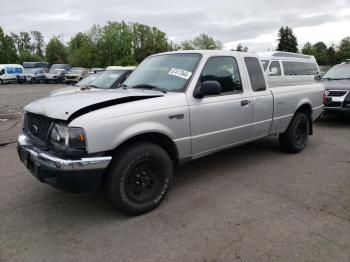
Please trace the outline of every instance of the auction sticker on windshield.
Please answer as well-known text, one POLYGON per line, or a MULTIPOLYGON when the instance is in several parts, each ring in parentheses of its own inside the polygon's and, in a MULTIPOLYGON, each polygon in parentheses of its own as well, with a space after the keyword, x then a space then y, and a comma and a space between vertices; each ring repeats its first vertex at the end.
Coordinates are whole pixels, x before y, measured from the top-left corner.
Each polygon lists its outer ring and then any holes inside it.
POLYGON ((174 68, 173 68, 167 73, 170 75, 176 76, 184 79, 189 79, 192 74, 191 72, 185 70, 174 68))

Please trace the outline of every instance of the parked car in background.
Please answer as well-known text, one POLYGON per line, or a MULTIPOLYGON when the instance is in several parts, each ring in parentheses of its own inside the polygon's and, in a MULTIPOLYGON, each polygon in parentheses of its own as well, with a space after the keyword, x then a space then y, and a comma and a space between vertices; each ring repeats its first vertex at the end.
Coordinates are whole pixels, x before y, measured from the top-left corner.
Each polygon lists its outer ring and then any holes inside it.
POLYGON ((315 81, 315 76, 319 74, 320 70, 316 60, 313 56, 306 55, 287 52, 275 51, 273 52, 267 52, 258 54, 261 60, 266 76, 267 81, 271 87, 285 85, 291 85, 300 84, 311 83, 315 81))
POLYGON ((96 74, 90 74, 80 81, 73 86, 67 86, 51 92, 49 95, 49 96, 54 95, 70 93, 80 91, 78 90, 83 90, 88 89, 89 84, 95 79, 98 77, 99 73, 94 73, 96 74))
POLYGON ((23 62, 22 64, 24 68, 29 68, 27 69, 34 68, 39 68, 44 70, 46 74, 47 73, 48 73, 50 68, 50 64, 46 62, 23 62))
MULTIPOLYGON (((103 187, 110 201, 115 208, 128 215, 139 215, 155 209, 165 198, 170 188, 173 176, 173 165, 200 158, 218 151, 264 138, 273 135, 279 135, 281 148, 290 153, 299 153, 305 148, 313 129, 313 122, 321 113, 323 109, 324 86, 320 83, 313 83, 276 87, 270 89, 265 79, 260 61, 256 55, 251 53, 225 51, 221 50, 201 51, 192 50, 157 54, 145 59, 123 84, 123 88, 83 92, 47 97, 31 103, 24 108, 23 132, 18 139, 18 152, 21 160, 29 171, 40 181, 61 189, 73 192, 84 192, 96 190, 103 187)), ((100 80, 99 76, 90 86, 100 80)))
POLYGON ((50 69, 49 73, 48 73, 44 76, 46 77, 45 82, 48 83, 55 83, 59 84, 63 83, 63 82, 65 78, 65 74, 71 69, 71 65, 67 64, 53 64, 50 69))
POLYGON ((16 82, 17 82, 17 78, 22 74, 23 74, 23 66, 18 64, 0 64, 0 85, 5 83, 16 82))
POLYGON ((45 69, 41 68, 24 68, 24 70, 23 74, 18 75, 17 80, 17 82, 21 84, 24 83, 29 83, 33 84, 37 83, 44 82, 46 78, 45 75, 45 69))
POLYGON ((119 67, 119 70, 108 70, 101 72, 89 75, 81 81, 72 87, 67 87, 51 92, 50 95, 58 95, 77 92, 81 92, 101 90, 110 89, 114 89, 119 87, 121 83, 123 83, 132 72, 135 67, 119 67))
POLYGON ((350 113, 350 59, 345 62, 334 66, 328 71, 323 75, 320 81, 324 84, 326 91, 325 106, 324 108, 325 112, 346 112, 350 113))
POLYGON ((80 67, 72 67, 65 75, 65 83, 68 84, 72 83, 76 83, 80 81, 85 77, 88 75, 88 69, 80 67))

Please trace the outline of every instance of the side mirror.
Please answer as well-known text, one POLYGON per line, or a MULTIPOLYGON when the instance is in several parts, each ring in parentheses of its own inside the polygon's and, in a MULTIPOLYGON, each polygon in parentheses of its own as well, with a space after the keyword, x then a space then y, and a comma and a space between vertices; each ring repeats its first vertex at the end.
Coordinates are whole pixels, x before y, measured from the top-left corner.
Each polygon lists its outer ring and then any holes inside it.
POLYGON ((208 80, 209 81, 204 81, 200 86, 195 89, 194 96, 196 98, 202 98, 206 96, 214 95, 218 95, 220 94, 222 89, 221 85, 218 81, 214 81, 208 80))
POLYGON ((269 75, 277 75, 278 74, 278 70, 277 67, 272 67, 270 70, 269 75))
POLYGON ((322 76, 321 74, 318 74, 313 78, 317 81, 321 80, 322 76))

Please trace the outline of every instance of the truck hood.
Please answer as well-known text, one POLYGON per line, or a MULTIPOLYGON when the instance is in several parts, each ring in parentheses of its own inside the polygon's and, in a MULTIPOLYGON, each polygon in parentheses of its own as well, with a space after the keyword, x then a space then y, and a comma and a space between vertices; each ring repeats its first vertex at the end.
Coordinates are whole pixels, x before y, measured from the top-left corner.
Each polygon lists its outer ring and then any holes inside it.
POLYGON ((326 90, 350 90, 350 80, 322 80, 322 82, 324 85, 326 90))
POLYGON ((125 89, 119 88, 121 89, 107 90, 90 90, 87 92, 76 92, 46 97, 33 102, 24 107, 24 110, 30 112, 46 116, 54 119, 67 120, 74 118, 77 114, 81 115, 96 110, 110 106, 140 100, 163 96, 164 95, 161 91, 125 89))

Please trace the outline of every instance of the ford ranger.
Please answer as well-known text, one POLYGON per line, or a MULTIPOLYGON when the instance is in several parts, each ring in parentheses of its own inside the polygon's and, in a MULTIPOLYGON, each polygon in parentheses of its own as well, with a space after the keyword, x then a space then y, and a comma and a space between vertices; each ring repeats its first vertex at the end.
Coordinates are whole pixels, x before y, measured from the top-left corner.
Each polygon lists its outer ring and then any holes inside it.
POLYGON ((303 150, 313 129, 313 122, 323 111, 324 87, 319 83, 311 83, 303 85, 268 88, 259 59, 255 54, 226 51, 180 51, 153 55, 144 60, 121 86, 121 88, 59 95, 44 98, 33 102, 24 108, 23 130, 18 139, 18 152, 21 160, 35 177, 40 181, 70 192, 85 192, 103 188, 114 207, 127 215, 136 215, 145 213, 157 207, 167 195, 173 176, 173 165, 205 156, 218 151, 273 135, 278 135, 282 149, 291 153, 297 153, 303 150))

